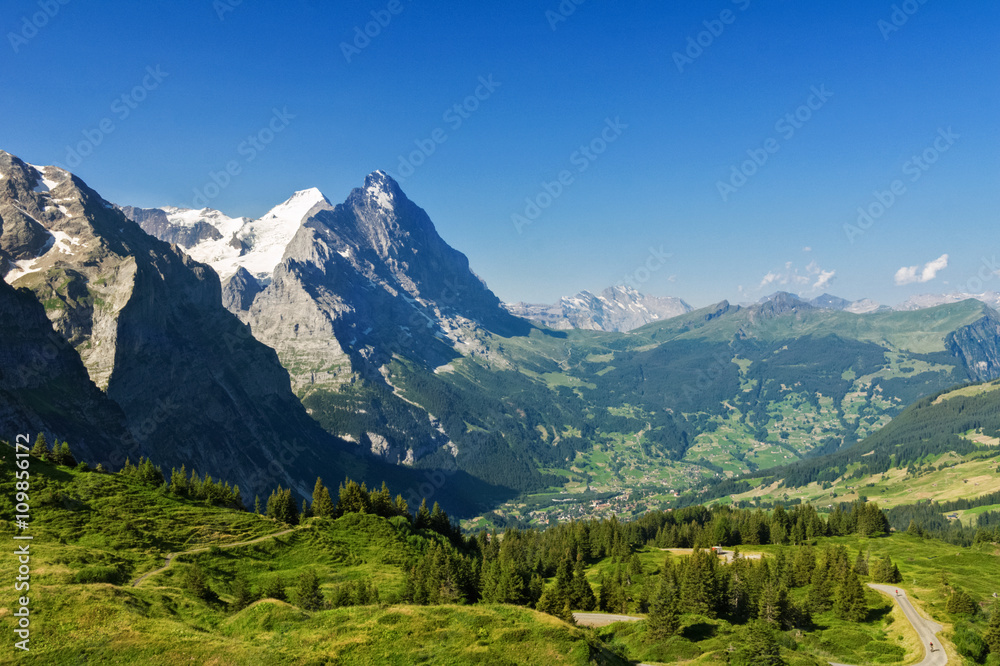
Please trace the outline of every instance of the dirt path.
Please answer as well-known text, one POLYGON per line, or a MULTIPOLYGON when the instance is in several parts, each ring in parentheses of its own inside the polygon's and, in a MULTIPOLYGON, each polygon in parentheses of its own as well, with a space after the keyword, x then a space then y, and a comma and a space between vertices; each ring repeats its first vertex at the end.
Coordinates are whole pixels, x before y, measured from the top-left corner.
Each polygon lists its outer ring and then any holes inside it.
MULTIPOLYGON (((187 555, 207 551, 212 547, 210 546, 204 546, 184 551, 171 553, 166 556, 164 566, 139 576, 131 585, 136 588, 142 581, 149 577, 160 573, 169 568, 174 558, 180 555, 187 555)), ((218 545, 219 548, 230 548, 249 545, 267 540, 288 534, 302 528, 300 527, 294 527, 283 531, 259 537, 245 541, 218 545)))
POLYGON ((593 627, 602 627, 617 622, 624 622, 639 621, 646 618, 632 616, 600 613, 573 612, 573 616, 577 623, 582 626, 593 627))
MULTIPOLYGON (((868 586, 893 598, 900 606, 908 620, 914 628, 922 644, 925 648, 925 655, 923 660, 919 662, 914 666, 945 666, 948 662, 947 655, 936 634, 942 630, 941 625, 922 617, 913 606, 903 589, 889 585, 869 583, 868 586), (927 650, 932 642, 934 646, 933 651, 927 650)), ((832 666, 846 666, 844 665, 831 662, 832 666)))

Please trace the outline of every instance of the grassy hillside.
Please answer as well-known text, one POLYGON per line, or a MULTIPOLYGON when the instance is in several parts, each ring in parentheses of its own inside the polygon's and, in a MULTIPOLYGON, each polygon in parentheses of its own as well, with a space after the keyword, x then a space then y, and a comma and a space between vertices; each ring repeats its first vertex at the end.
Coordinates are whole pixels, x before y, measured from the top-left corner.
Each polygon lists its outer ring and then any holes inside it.
MULTIPOLYGON (((79 659, 108 664, 259 664, 263 655, 273 664, 467 664, 624 664, 588 632, 526 608, 497 605, 417 607, 398 604, 406 569, 432 544, 446 541, 429 530, 415 530, 407 520, 350 513, 338 519, 312 518, 293 528, 255 514, 184 499, 132 477, 59 467, 31 458, 30 475, 30 565, 31 651, 24 655, 5 652, 0 663, 75 663, 79 659), (367 605, 306 612, 298 607, 297 586, 304 572, 316 572, 322 595, 330 598, 361 583, 378 590, 379 601, 367 605), (277 588, 288 601, 267 597, 238 612, 233 605, 239 580, 246 581, 257 596, 277 588), (195 569, 203 574, 204 593, 195 592, 190 579, 195 569), (164 569, 165 557, 178 552, 164 569)), ((14 485, 9 453, 0 478, 0 516, 12 516, 14 485)), ((19 595, 7 584, 1 597, 0 615, 10 616, 19 595)), ((0 530, 8 539, 17 532, 10 520, 1 521, 0 530)), ((15 569, 10 549, 4 556, 5 570, 15 569)))
POLYGON ((940 392, 919 401, 904 411, 888 425, 848 450, 747 476, 744 480, 720 484, 710 492, 726 493, 732 501, 799 501, 821 504, 853 500, 862 496, 878 500, 885 507, 904 505, 923 500, 943 502, 976 498, 1000 490, 1000 380, 940 392))
MULTIPOLYGON (((339 518, 311 518, 291 527, 258 515, 180 497, 135 475, 108 474, 55 466, 32 457, 30 471, 31 598, 31 652, 16 659, 28 663, 69 663, 77 659, 110 664, 157 663, 257 664, 263 655, 274 664, 624 664, 631 660, 718 663, 743 645, 769 589, 787 591, 787 601, 776 601, 774 627, 767 629, 786 663, 804 666, 831 661, 910 664, 920 652, 909 629, 885 598, 868 591, 863 619, 845 620, 835 606, 814 606, 815 577, 799 580, 800 553, 818 559, 808 570, 826 571, 819 558, 834 558, 829 547, 846 547, 828 566, 846 571, 860 550, 871 563, 888 554, 900 569, 903 585, 926 613, 956 633, 960 622, 982 634, 984 620, 953 618, 947 602, 957 588, 985 603, 1000 586, 1000 554, 992 543, 966 549, 903 533, 881 538, 796 536, 800 520, 809 520, 809 534, 828 533, 815 512, 795 510, 788 530, 778 527, 780 516, 697 508, 648 516, 634 524, 611 521, 566 525, 542 533, 513 531, 461 545, 430 529, 417 529, 408 517, 348 513, 339 518), (551 562, 574 562, 607 611, 646 615, 666 565, 677 574, 683 597, 700 595, 682 563, 692 551, 659 549, 653 543, 676 536, 707 544, 723 533, 730 542, 758 516, 771 521, 770 534, 799 544, 745 546, 745 554, 764 558, 726 565, 702 579, 709 606, 678 607, 678 630, 666 637, 652 637, 649 621, 587 631, 526 607, 556 593, 561 576, 577 576, 551 562), (518 607, 499 603, 407 605, 418 569, 441 577, 440 598, 447 596, 461 548, 469 548, 482 596, 519 598, 518 607), (752 593, 751 607, 737 600, 752 593), (487 577, 498 583, 488 593, 487 577), (307 584, 315 573, 315 593, 307 584), (655 526, 672 526, 669 535, 655 526)), ((0 515, 12 516, 14 488, 10 464, 0 475, 0 515)), ((17 595, 10 585, 0 597, 0 615, 11 615, 17 595)), ((9 537, 17 532, 5 519, 0 530, 9 537)), ((13 663, 9 652, 0 662, 13 663)))

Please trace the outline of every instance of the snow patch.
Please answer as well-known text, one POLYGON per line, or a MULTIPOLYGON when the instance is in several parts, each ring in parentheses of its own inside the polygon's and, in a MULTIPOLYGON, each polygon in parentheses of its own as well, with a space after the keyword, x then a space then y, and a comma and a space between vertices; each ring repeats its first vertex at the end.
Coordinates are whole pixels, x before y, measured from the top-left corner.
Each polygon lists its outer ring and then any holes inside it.
POLYGON ((184 227, 192 227, 201 222, 208 223, 221 233, 221 239, 203 241, 185 251, 196 260, 211 265, 223 280, 229 279, 241 266, 259 280, 267 280, 282 259, 287 246, 302 225, 311 209, 321 203, 330 203, 316 187, 298 192, 257 220, 240 217, 231 218, 216 210, 208 208, 197 210, 168 207, 162 208, 171 224, 184 227), (250 250, 241 256, 241 248, 230 244, 235 240, 250 250))

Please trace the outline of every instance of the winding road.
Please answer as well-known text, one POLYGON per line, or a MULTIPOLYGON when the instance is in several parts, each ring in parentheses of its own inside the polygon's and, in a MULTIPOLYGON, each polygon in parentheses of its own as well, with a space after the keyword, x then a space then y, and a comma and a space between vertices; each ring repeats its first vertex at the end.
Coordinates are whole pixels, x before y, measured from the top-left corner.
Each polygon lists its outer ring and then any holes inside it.
MULTIPOLYGON (((870 588, 883 593, 892 598, 899 604, 907 619, 912 625, 925 649, 924 659, 914 666, 945 666, 948 662, 947 655, 936 634, 942 630, 942 626, 937 623, 922 617, 913 606, 904 590, 891 585, 868 583, 870 588), (933 641, 934 647, 933 652, 926 649, 933 641)), ((640 617, 600 613, 579 613, 572 613, 578 625, 592 627, 602 627, 617 622, 630 622, 645 619, 640 617)), ((831 666, 849 666, 831 661, 831 666)))
MULTIPOLYGON (((204 546, 184 551, 171 553, 166 556, 164 566, 146 573, 140 576, 133 581, 132 586, 137 587, 143 581, 149 577, 160 573, 169 568, 175 557, 182 555, 188 555, 208 551, 212 546, 204 546)), ((221 548, 230 548, 249 545, 282 536, 302 528, 301 526, 288 529, 283 531, 266 535, 245 541, 226 544, 214 544, 221 548)))
MULTIPOLYGON (((914 628, 922 644, 925 648, 925 658, 914 666, 945 666, 948 662, 947 655, 936 634, 942 630, 941 624, 923 618, 912 605, 904 590, 891 585, 869 583, 868 586, 895 599, 900 606, 908 620, 914 628), (934 647, 933 651, 926 651, 926 649, 933 641, 934 647)), ((847 666, 842 664, 831 662, 831 666, 847 666)))

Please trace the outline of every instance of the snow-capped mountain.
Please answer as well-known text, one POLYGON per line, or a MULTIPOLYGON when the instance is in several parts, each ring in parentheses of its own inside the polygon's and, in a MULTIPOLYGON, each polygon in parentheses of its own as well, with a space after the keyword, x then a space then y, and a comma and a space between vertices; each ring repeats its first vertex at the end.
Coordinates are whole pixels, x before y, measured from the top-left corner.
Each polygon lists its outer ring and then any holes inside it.
POLYGON ((882 305, 870 299, 861 299, 856 301, 852 301, 826 293, 810 300, 809 303, 815 307, 822 309, 827 309, 844 311, 856 314, 865 314, 880 311, 889 311, 892 309, 887 306, 882 305))
POLYGON ((948 294, 924 294, 916 295, 893 308, 901 311, 910 311, 933 307, 944 304, 956 303, 969 299, 979 300, 993 309, 1000 309, 1000 293, 993 291, 989 291, 977 294, 955 292, 948 294))
POLYGON ((238 269, 243 268, 257 280, 267 284, 275 267, 280 263, 287 246, 304 221, 312 212, 330 206, 330 202, 316 187, 298 192, 257 220, 242 217, 232 218, 219 211, 207 208, 198 210, 170 207, 147 209, 124 206, 120 209, 148 233, 161 240, 178 244, 195 260, 211 265, 224 282, 236 274, 238 269))
POLYGON ((519 303, 504 305, 512 314, 554 329, 571 329, 598 330, 612 332, 626 332, 652 322, 671 318, 692 311, 692 307, 679 298, 647 296, 628 286, 617 286, 606 289, 597 295, 585 290, 572 297, 563 297, 555 305, 546 305, 519 303))

